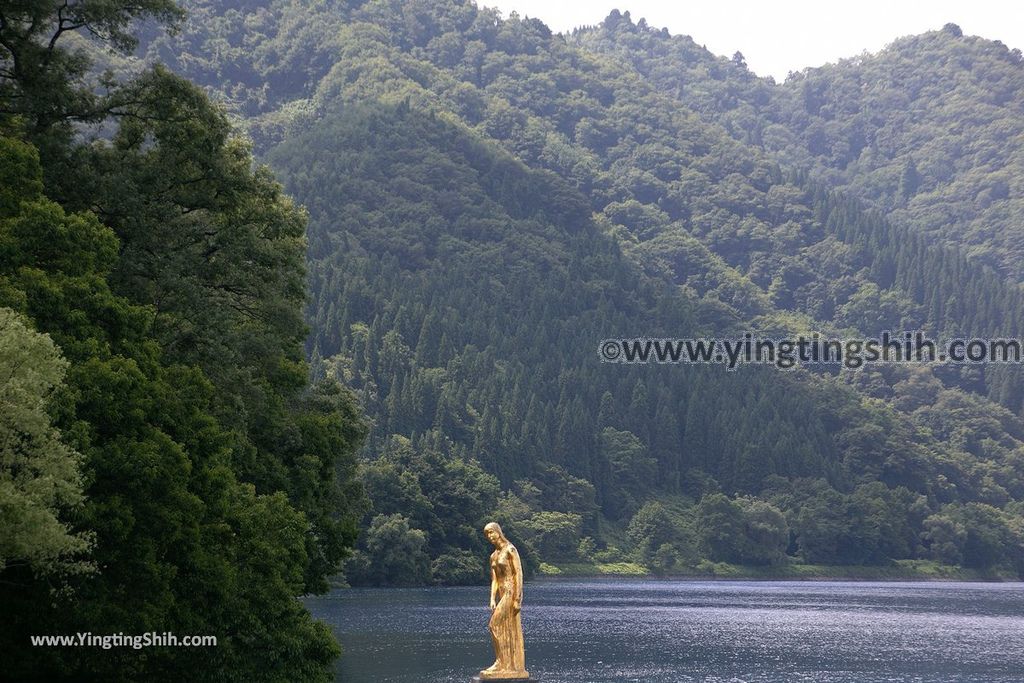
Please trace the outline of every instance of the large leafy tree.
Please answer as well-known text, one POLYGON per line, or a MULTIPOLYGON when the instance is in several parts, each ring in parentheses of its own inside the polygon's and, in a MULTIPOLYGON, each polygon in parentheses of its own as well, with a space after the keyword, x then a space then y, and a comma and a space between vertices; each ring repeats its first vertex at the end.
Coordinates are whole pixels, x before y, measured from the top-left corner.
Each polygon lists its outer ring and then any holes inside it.
MULTIPOLYGON (((113 293, 106 281, 118 257, 118 238, 91 213, 69 214, 39 193, 39 164, 22 181, 14 174, 33 169, 34 150, 26 143, 5 139, 6 160, 0 175, 24 192, 16 213, 0 216, 3 249, 0 303, 17 309, 60 344, 69 361, 67 391, 60 395, 58 415, 67 442, 84 455, 87 500, 73 520, 77 528, 95 534, 95 574, 70 578, 73 596, 54 602, 50 586, 23 564, 5 567, 1 584, 5 604, 11 608, 0 635, 18 655, 7 662, 15 676, 38 668, 53 677, 95 675, 142 677, 158 671, 205 671, 213 678, 247 677, 261 671, 281 680, 321 675, 337 650, 325 628, 312 622, 294 596, 305 591, 310 578, 310 521, 281 492, 262 494, 237 479, 230 456, 237 438, 216 419, 217 390, 200 369, 167 360, 152 334, 154 311, 113 293), (222 643, 213 651, 161 650, 140 658, 139 653, 40 652, 14 646, 30 633, 95 632, 143 633, 154 629, 219 635, 222 643)), ((36 467, 46 464, 40 453, 31 459, 36 467)))
MULTIPOLYGON (((365 429, 351 395, 332 381, 309 387, 302 349, 304 214, 286 199, 265 169, 254 169, 247 147, 234 139, 224 115, 193 85, 158 68, 97 90, 88 83, 86 54, 63 47, 67 33, 84 31, 122 52, 132 47, 131 22, 142 17, 168 21, 180 15, 173 2, 0 3, 0 302, 57 343, 67 360, 66 386, 54 398, 53 419, 68 450, 80 453, 86 486, 49 502, 54 533, 65 528, 66 556, 93 537, 95 573, 69 577, 60 596, 25 563, 3 567, 0 593, 10 615, 0 628, 9 675, 75 679, 206 678, 213 680, 307 680, 328 678, 337 647, 326 627, 313 621, 295 596, 322 588, 354 541, 361 493, 354 479, 354 455, 365 429), (166 631, 219 636, 217 648, 108 651, 34 651, 23 642, 29 633, 166 631), (81 135, 87 124, 104 125, 104 138, 85 144, 81 135)), ((47 464, 42 451, 34 456, 37 467, 47 464)))

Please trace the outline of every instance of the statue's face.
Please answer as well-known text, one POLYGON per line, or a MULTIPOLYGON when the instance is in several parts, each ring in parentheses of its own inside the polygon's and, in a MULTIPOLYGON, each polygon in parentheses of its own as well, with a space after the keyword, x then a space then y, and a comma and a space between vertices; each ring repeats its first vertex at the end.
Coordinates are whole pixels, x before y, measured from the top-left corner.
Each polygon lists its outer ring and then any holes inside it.
POLYGON ((500 537, 497 531, 493 529, 488 529, 485 531, 485 535, 490 542, 497 547, 500 537))

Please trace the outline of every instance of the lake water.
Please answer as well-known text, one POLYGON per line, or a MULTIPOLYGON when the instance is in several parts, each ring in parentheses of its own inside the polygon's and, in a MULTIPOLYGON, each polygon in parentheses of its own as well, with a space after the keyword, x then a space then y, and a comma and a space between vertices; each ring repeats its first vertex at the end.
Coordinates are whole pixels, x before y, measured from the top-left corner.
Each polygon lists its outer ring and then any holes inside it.
MULTIPOLYGON (((648 682, 813 682, 817 683, 950 682, 1024 683, 1024 584, 726 581, 589 580, 585 581, 533 581, 525 586, 523 616, 528 670, 547 683, 648 682)), ((469 588, 363 589, 338 590, 306 601, 313 614, 330 625, 346 650, 338 667, 338 680, 355 683, 468 682, 471 676, 494 660, 487 629, 487 586, 469 588)))

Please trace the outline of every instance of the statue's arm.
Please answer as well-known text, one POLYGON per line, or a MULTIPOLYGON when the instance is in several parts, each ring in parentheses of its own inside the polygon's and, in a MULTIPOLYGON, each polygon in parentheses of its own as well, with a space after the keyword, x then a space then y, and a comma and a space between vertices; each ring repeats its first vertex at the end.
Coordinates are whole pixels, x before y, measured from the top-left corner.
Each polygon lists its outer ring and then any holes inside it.
POLYGON ((516 548, 513 545, 511 554, 514 570, 514 587, 513 608, 517 610, 521 609, 523 590, 523 584, 524 580, 522 567, 519 554, 516 548))
POLYGON ((490 608, 492 611, 496 608, 498 588, 499 588, 496 570, 492 562, 490 568, 491 579, 490 602, 490 608))

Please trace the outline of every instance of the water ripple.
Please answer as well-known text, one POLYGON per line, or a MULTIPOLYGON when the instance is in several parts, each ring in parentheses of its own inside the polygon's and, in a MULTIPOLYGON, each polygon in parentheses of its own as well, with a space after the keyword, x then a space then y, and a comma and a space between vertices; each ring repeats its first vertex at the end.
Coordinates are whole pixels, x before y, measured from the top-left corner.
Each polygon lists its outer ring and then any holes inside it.
MULTIPOLYGON (((704 581, 592 581, 538 581, 527 585, 523 616, 529 670, 547 683, 613 681, 735 683, 1022 683, 1024 679, 1024 588, 1023 584, 704 581)), ((333 628, 346 651, 338 670, 339 680, 401 683, 455 681, 462 683, 493 659, 487 634, 487 587, 372 590, 341 590, 305 601, 313 613, 333 628)))

